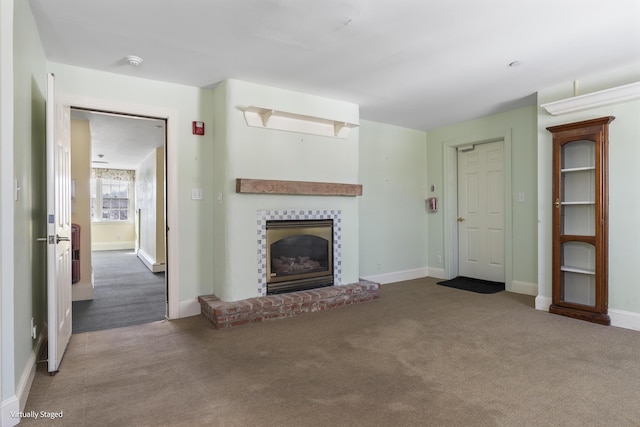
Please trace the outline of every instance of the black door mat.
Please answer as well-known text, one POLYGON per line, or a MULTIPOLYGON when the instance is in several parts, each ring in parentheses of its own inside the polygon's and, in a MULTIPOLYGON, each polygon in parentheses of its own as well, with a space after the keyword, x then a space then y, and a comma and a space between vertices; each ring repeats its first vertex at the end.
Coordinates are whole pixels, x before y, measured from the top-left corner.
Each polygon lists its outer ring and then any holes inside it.
POLYGON ((505 284, 501 282, 495 282, 461 276, 459 276, 454 279, 438 282, 439 285, 485 294, 490 294, 499 292, 505 290, 505 284))

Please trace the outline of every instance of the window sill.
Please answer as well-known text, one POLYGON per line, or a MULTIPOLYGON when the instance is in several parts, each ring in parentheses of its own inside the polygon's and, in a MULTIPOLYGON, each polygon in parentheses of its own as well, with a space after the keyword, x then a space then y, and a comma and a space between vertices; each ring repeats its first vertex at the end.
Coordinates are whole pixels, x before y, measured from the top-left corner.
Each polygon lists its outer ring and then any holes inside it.
POLYGON ((127 221, 91 221, 92 226, 93 225, 119 225, 117 224, 123 225, 134 224, 134 221, 130 220, 125 220, 127 221))

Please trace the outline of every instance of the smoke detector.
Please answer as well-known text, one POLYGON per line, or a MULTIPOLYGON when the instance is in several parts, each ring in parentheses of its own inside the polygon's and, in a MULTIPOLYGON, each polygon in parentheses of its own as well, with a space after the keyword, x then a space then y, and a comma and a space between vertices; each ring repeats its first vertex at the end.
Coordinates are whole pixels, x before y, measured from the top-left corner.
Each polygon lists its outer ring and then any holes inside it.
POLYGON ((125 57, 125 59, 129 65, 136 67, 142 64, 143 60, 143 59, 137 56, 133 55, 129 55, 125 57))

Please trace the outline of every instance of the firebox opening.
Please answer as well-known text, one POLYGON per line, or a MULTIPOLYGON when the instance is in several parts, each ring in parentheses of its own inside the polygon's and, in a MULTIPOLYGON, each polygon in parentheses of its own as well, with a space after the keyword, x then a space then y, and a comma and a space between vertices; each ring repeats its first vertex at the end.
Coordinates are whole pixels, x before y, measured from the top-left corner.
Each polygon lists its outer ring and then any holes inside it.
POLYGON ((267 233, 267 293, 271 294, 301 290, 333 285, 333 220, 302 220, 288 221, 279 220, 277 221, 267 221, 266 229, 267 233))

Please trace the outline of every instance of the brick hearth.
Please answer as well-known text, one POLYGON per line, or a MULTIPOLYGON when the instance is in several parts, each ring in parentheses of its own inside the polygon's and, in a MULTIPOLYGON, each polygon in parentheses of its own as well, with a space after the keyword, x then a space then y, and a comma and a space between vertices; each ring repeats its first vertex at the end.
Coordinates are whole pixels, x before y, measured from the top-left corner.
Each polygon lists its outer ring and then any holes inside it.
POLYGON ((227 302, 221 301, 214 295, 207 295, 198 297, 201 307, 201 312, 207 319, 211 321, 216 329, 222 329, 269 320, 296 316, 305 313, 321 311, 373 300, 378 298, 379 284, 361 279, 359 283, 321 288, 317 289, 273 295, 262 296, 234 302, 227 302))

